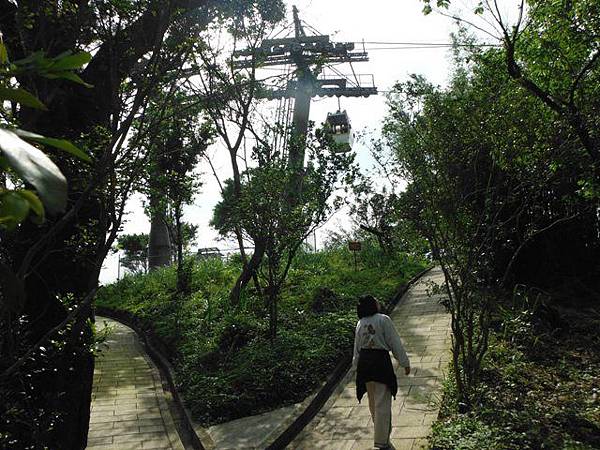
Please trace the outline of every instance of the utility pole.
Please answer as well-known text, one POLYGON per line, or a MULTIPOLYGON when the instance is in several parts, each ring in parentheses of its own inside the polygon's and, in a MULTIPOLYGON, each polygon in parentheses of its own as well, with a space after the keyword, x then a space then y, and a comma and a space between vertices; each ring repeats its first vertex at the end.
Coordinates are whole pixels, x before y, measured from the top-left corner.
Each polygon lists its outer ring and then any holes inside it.
POLYGON ((292 137, 288 149, 288 166, 297 173, 298 180, 292 182, 294 195, 299 195, 301 187, 301 180, 304 167, 306 136, 308 128, 311 98, 316 96, 365 97, 378 94, 370 75, 371 84, 367 86, 355 75, 356 82, 350 82, 346 77, 323 77, 319 78, 323 65, 334 63, 368 62, 368 54, 364 51, 355 51, 354 42, 331 42, 329 35, 307 35, 300 19, 297 7, 293 5, 294 37, 263 40, 260 46, 256 48, 239 50, 234 53, 234 68, 243 68, 290 65, 295 65, 296 78, 289 81, 284 89, 259 90, 259 97, 271 99, 294 98, 293 123, 292 137))

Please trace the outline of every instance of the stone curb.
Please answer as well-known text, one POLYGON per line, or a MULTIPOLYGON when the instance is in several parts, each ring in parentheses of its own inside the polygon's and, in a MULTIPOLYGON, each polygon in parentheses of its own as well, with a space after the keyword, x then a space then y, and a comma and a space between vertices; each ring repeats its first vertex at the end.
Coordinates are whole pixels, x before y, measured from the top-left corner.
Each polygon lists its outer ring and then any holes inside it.
MULTIPOLYGON (((163 395, 159 395, 157 398, 159 405, 160 413, 170 442, 173 448, 179 450, 185 450, 168 406, 167 401, 163 395)), ((157 365, 147 353, 142 355, 143 357, 148 363, 152 362, 154 364, 149 364, 153 378, 156 384, 162 387, 164 386, 163 379, 157 365)), ((139 339, 140 335, 135 331, 139 339)))
POLYGON ((194 426, 190 411, 185 407, 184 400, 175 387, 174 376, 174 371, 168 359, 163 355, 168 354, 168 347, 154 334, 153 330, 148 327, 137 317, 129 312, 102 307, 95 307, 95 314, 117 320, 134 330, 138 336, 147 353, 160 371, 160 375, 165 381, 176 406, 182 418, 182 426, 187 435, 190 439, 194 450, 211 450, 215 448, 215 445, 207 431, 196 426, 194 426))
MULTIPOLYGON (((332 373, 301 414, 300 414, 283 430, 281 434, 266 447, 266 450, 278 450, 283 449, 294 440, 319 412, 331 399, 333 394, 337 392, 343 384, 342 381, 353 373, 349 371, 352 360, 352 354, 345 357, 337 364, 332 373)), ((434 267, 430 266, 422 271, 409 280, 406 284, 400 286, 398 290, 384 310, 387 315, 399 304, 404 295, 414 283, 434 267)))

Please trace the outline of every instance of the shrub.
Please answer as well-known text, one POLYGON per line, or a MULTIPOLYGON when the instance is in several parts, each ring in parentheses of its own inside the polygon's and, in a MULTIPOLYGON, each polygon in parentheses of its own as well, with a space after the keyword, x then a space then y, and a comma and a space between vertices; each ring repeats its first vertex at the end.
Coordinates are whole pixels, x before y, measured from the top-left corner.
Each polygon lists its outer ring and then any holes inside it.
POLYGON ((498 431, 493 429, 483 422, 474 417, 466 416, 462 416, 454 420, 446 422, 440 422, 433 425, 433 438, 431 441, 432 450, 441 449, 466 450, 480 450, 484 449, 491 450, 518 450, 519 447, 506 447, 498 431))
POLYGON ((325 286, 320 286, 315 289, 312 300, 311 305, 311 311, 318 313, 326 311, 335 311, 339 306, 339 299, 336 293, 331 289, 325 286))

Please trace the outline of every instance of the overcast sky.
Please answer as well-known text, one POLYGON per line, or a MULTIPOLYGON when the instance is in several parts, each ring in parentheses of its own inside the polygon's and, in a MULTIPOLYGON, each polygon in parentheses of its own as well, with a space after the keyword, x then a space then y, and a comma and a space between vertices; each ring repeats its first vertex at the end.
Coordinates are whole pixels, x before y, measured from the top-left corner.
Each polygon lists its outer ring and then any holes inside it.
MULTIPOLYGON (((334 41, 377 42, 401 43, 406 42, 445 43, 450 41, 450 33, 457 28, 451 20, 434 14, 425 17, 422 13, 422 3, 418 0, 297 0, 286 1, 291 19, 291 8, 294 3, 299 9, 301 19, 323 34, 329 34, 334 41)), ((366 44, 371 61, 354 64, 356 73, 373 74, 376 86, 383 94, 366 98, 341 98, 341 107, 348 111, 354 130, 359 132, 364 129, 377 130, 386 112, 384 92, 389 90, 396 81, 406 80, 411 73, 421 74, 434 83, 443 85, 447 82, 451 58, 449 49, 401 49, 375 50, 374 47, 396 47, 400 45, 366 44)), ((212 215, 213 208, 220 198, 218 187, 207 167, 200 166, 198 171, 203 173, 204 186, 192 205, 186 208, 184 220, 199 225, 197 247, 230 247, 227 243, 219 242, 217 234, 208 224, 212 215)), ((133 196, 128 207, 129 213, 123 226, 123 234, 149 232, 149 221, 143 213, 139 196, 133 196)), ((317 124, 323 122, 328 112, 337 110, 337 98, 317 98, 311 105, 311 119, 317 124)), ((107 257, 100 279, 103 284, 112 281, 117 277, 117 255, 107 257)), ((367 169, 371 164, 367 150, 358 143, 354 149, 362 168, 367 169)), ((225 158, 217 158, 217 169, 225 174, 230 172, 225 158)), ((333 218, 326 227, 333 228, 341 226, 349 221, 333 218)), ((338 66, 339 70, 347 74, 351 73, 350 66, 338 66)), ((321 242, 327 230, 320 230, 317 239, 321 242)), ((308 34, 313 34, 310 29, 306 29, 308 34)))

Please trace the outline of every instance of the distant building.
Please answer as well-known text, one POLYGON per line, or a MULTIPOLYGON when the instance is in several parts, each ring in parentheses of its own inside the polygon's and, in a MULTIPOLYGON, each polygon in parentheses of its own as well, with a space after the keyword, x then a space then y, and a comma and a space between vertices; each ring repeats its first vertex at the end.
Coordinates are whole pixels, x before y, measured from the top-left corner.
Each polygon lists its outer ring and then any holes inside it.
POLYGON ((224 256, 217 247, 209 247, 207 248, 200 248, 198 249, 196 254, 196 258, 201 259, 218 258, 220 259, 224 257, 224 256))

